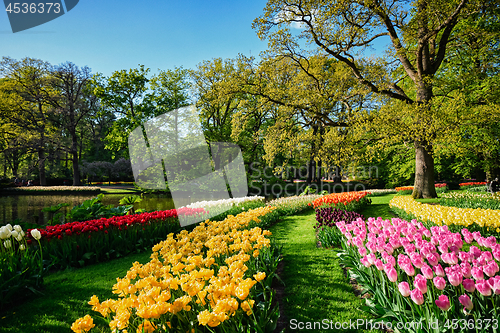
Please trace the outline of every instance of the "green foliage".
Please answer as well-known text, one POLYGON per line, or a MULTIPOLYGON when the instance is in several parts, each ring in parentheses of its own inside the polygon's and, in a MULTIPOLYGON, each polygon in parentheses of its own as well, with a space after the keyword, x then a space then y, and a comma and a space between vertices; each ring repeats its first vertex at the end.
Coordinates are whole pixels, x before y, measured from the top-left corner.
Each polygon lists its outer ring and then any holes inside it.
POLYGON ((449 206, 461 208, 468 208, 475 209, 479 208, 484 209, 489 209, 500 210, 500 195, 484 194, 474 194, 470 192, 466 191, 467 192, 455 192, 442 195, 441 194, 440 203, 443 206, 449 206))
POLYGON ((62 217, 63 213, 57 213, 62 207, 66 207, 70 205, 67 203, 59 203, 59 204, 52 206, 48 207, 44 207, 41 212, 48 212, 52 215, 47 223, 49 225, 53 225, 61 223, 60 218, 62 217))
POLYGON ((122 205, 132 205, 132 208, 126 213, 129 214, 139 213, 139 210, 134 210, 133 205, 142 201, 142 200, 141 196, 135 195, 131 195, 133 196, 127 196, 120 199, 119 204, 122 205))
POLYGON ((84 221, 104 217, 119 216, 124 215, 133 208, 133 205, 130 205, 114 207, 111 205, 104 206, 101 202, 105 194, 99 194, 96 198, 85 200, 82 204, 74 206, 68 213, 66 216, 66 221, 84 221))
POLYGON ((314 194, 316 193, 317 189, 313 188, 309 186, 306 186, 306 187, 303 192, 298 195, 301 196, 302 196, 314 194))

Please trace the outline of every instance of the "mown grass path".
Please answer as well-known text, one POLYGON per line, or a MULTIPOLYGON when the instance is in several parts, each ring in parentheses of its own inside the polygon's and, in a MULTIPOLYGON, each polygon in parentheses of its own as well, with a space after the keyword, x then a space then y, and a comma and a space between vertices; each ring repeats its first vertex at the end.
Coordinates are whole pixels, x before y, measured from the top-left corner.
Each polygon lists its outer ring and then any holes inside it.
POLYGON ((315 231, 313 227, 316 223, 314 211, 310 210, 306 213, 286 218, 270 228, 274 237, 283 247, 284 267, 281 275, 285 285, 285 293, 284 298, 286 321, 286 332, 304 331, 306 322, 312 323, 316 322, 320 323, 326 319, 329 327, 322 326, 316 329, 310 327, 309 332, 367 332, 363 329, 330 329, 331 324, 355 322, 359 319, 367 320, 368 316, 358 309, 364 304, 364 300, 358 298, 338 262, 337 257, 338 250, 324 249, 316 247, 315 231), (303 329, 299 331, 298 322, 304 323, 303 329))

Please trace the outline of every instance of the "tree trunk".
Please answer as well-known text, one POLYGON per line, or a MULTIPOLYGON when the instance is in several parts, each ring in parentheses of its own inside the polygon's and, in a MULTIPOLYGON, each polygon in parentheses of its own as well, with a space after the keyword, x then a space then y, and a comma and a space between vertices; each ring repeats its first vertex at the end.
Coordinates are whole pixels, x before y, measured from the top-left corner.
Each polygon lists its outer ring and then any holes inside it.
MULTIPOLYGON (((433 150, 432 143, 429 143, 425 137, 420 139, 415 139, 415 152, 416 156, 415 163, 415 177, 414 190, 412 194, 412 198, 436 198, 437 194, 435 188, 435 176, 433 150)), ((425 118, 427 109, 431 107, 430 103, 433 97, 433 91, 430 77, 425 76, 417 84, 417 102, 422 109, 423 113, 422 118, 416 120, 422 127, 429 120, 425 118)), ((428 62, 424 61, 424 71, 428 66, 428 62)), ((424 53, 428 53, 427 46, 424 53)), ((425 61, 428 57, 423 56, 425 61)))
POLYGON ((40 184, 41 186, 45 186, 47 185, 46 181, 45 166, 45 153, 44 149, 40 148, 39 150, 38 148, 38 167, 40 184))
POLYGON ((77 137, 75 132, 72 137, 72 147, 71 151, 73 168, 73 186, 79 186, 80 184, 80 179, 79 168, 78 161, 79 163, 78 154, 77 137))
POLYGON ((414 190, 412 194, 413 198, 434 198, 438 196, 435 189, 434 170, 434 160, 432 155, 433 151, 432 146, 424 142, 415 142, 416 159, 415 160, 415 177, 414 190))

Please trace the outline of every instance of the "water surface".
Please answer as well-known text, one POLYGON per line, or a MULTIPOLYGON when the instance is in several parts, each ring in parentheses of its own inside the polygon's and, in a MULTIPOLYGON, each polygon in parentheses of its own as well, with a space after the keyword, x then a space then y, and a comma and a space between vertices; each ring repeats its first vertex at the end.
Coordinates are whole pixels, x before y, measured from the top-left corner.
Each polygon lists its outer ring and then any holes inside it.
MULTIPOLYGON (((4 225, 12 222, 17 219, 30 223, 45 224, 50 218, 50 213, 40 211, 45 207, 55 206, 60 203, 69 203, 70 206, 61 208, 59 212, 64 212, 64 216, 73 206, 81 204, 84 200, 95 198, 97 194, 73 194, 67 195, 49 194, 39 195, 0 195, 0 225, 4 225)), ((175 209, 172 199, 163 195, 145 194, 141 202, 134 204, 134 209, 144 209, 148 211, 175 209)), ((111 204, 114 206, 119 206, 119 200, 125 196, 129 196, 129 194, 105 194, 102 202, 105 206, 111 204)), ((189 197, 183 205, 191 203, 189 197)))

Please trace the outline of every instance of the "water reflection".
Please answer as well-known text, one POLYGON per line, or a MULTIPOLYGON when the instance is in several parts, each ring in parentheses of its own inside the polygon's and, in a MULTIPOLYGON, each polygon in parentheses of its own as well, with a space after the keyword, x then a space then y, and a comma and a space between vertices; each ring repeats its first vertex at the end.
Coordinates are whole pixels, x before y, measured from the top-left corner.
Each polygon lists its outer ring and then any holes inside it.
MULTIPOLYGON (((61 203, 69 203, 71 206, 61 208, 58 212, 64 212, 64 216, 73 206, 83 203, 81 202, 97 197, 93 194, 86 194, 84 195, 18 195, 0 196, 0 225, 4 225, 13 221, 18 218, 27 222, 41 224, 45 224, 50 218, 50 213, 40 211, 45 207, 49 207, 61 203)), ((148 194, 143 196, 143 200, 139 203, 134 204, 134 209, 144 209, 147 211, 175 209, 172 199, 159 195, 148 194)), ((106 194, 101 202, 105 205, 111 204, 115 206, 119 206, 119 200, 128 195, 120 194, 106 194)), ((191 201, 188 197, 184 205, 191 203, 191 201)))

